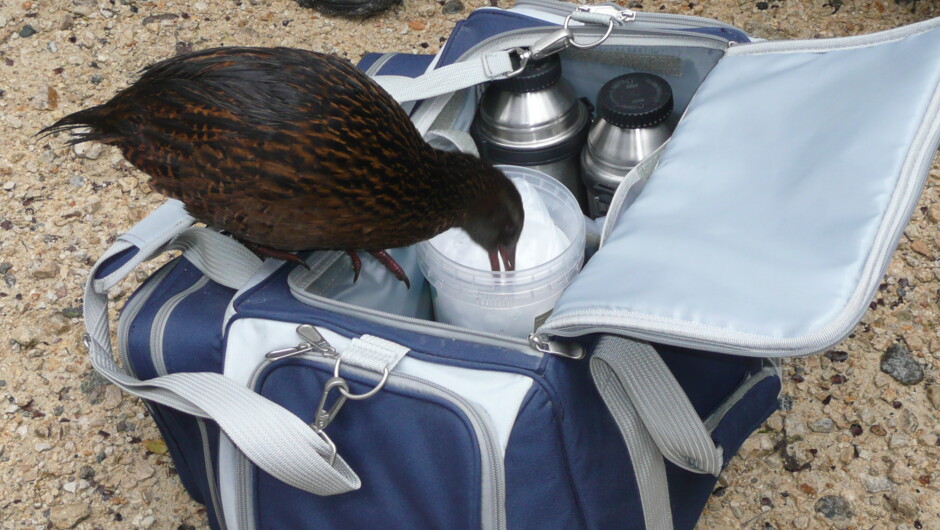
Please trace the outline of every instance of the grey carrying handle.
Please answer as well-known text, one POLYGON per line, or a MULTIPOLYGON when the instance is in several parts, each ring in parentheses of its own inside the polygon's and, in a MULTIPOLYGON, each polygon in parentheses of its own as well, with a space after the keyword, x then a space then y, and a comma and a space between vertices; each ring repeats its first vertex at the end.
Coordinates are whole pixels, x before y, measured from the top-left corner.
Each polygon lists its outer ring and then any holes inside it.
POLYGON ((634 468, 647 530, 668 530, 673 528, 664 458, 685 469, 697 473, 719 475, 723 461, 723 449, 714 443, 704 423, 694 409, 688 398, 656 351, 648 343, 611 335, 600 338, 590 361, 590 369, 597 388, 615 421, 627 446, 634 468))
POLYGON ((178 201, 168 201, 113 244, 91 271, 84 295, 84 316, 86 327, 86 341, 94 368, 108 380, 129 393, 170 407, 185 413, 215 421, 233 443, 247 458, 274 477, 292 486, 317 495, 335 495, 355 490, 362 486, 359 478, 342 458, 337 457, 332 466, 327 462, 332 450, 307 424, 286 409, 222 375, 214 373, 177 373, 142 381, 133 377, 114 361, 111 347, 107 291, 124 278, 139 264, 165 249, 180 249, 193 264, 215 281, 236 288, 246 282, 260 265, 260 260, 231 238, 207 229, 189 228, 193 221, 178 201), (137 252, 113 271, 98 277, 99 271, 109 260, 131 253, 137 252))

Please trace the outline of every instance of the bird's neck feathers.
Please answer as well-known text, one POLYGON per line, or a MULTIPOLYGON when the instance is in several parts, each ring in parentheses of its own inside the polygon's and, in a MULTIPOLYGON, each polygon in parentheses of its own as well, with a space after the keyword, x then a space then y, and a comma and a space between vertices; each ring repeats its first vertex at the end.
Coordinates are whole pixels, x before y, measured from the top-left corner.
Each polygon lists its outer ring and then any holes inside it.
POLYGON ((446 178, 440 179, 446 182, 445 186, 450 187, 447 194, 453 196, 457 204, 465 205, 465 207, 454 210, 456 226, 466 227, 470 223, 481 221, 490 216, 498 206, 499 200, 505 193, 504 187, 512 185, 506 177, 497 169, 473 155, 459 152, 448 152, 436 150, 440 170, 446 178))

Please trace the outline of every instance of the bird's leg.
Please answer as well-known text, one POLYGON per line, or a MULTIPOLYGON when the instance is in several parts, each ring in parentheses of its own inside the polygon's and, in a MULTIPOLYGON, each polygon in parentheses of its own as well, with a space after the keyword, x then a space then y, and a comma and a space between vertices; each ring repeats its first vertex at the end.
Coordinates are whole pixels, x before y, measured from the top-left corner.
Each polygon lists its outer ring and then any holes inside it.
POLYGON ((361 259, 355 251, 351 250, 345 250, 351 260, 354 273, 354 278, 353 283, 356 283, 359 277, 361 269, 361 259))
POLYGON ((399 264, 385 251, 370 251, 369 253, 387 268, 397 279, 401 281, 410 289, 410 282, 406 274, 399 264))
POLYGON ((241 243, 257 255, 264 257, 268 257, 298 264, 310 271, 310 266, 301 258, 295 254, 285 251, 276 249, 266 246, 242 240, 241 243))

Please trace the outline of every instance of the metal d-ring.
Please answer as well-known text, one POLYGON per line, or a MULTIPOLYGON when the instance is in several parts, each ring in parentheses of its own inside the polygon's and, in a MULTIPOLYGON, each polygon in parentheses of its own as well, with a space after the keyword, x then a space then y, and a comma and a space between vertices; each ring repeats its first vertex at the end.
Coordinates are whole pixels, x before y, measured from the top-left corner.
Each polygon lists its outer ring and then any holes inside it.
MULTIPOLYGON (((384 368, 382 377, 378 384, 371 390, 362 394, 354 394, 350 392, 342 387, 338 387, 339 392, 346 398, 353 400, 361 400, 369 398, 377 394, 384 386, 388 379, 391 371, 387 368, 384 368)), ((341 364, 341 358, 337 356, 333 374, 335 379, 340 377, 339 373, 341 364)))
MULTIPOLYGON (((614 18, 610 18, 608 21, 608 27, 604 35, 596 41, 586 44, 581 44, 575 41, 573 37, 569 39, 568 44, 579 49, 590 49, 598 46, 608 39, 612 32, 614 27, 614 18)), ((563 26, 564 29, 569 29, 569 24, 573 14, 573 12, 565 18, 563 26)))

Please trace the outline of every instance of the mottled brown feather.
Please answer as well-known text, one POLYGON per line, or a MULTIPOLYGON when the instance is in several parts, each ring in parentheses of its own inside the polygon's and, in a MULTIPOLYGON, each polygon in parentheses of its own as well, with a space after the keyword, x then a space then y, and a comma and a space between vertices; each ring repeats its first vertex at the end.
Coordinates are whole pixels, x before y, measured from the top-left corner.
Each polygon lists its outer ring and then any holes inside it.
POLYGON ((138 81, 105 104, 70 115, 45 130, 51 132, 87 125, 92 129, 74 141, 97 140, 118 146, 129 161, 151 176, 154 188, 183 202, 191 215, 247 241, 283 250, 326 249, 378 250, 414 244, 454 226, 473 226, 495 234, 489 244, 479 234, 474 240, 495 247, 499 238, 516 240, 522 223, 521 203, 515 191, 502 174, 472 156, 434 150, 421 137, 402 108, 383 89, 347 61, 330 55, 288 48, 216 48, 175 57, 147 67, 138 81))

